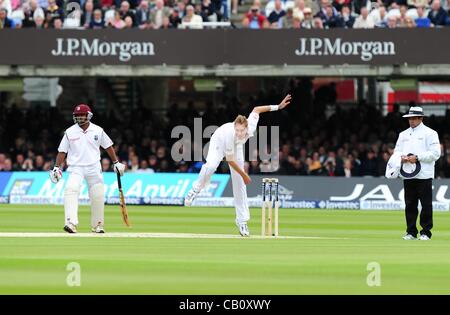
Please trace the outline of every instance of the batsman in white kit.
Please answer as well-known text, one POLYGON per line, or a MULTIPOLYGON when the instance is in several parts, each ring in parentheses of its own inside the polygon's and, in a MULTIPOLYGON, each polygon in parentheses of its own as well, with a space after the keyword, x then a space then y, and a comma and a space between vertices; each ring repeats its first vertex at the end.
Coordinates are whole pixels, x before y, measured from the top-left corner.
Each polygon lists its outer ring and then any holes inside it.
POLYGON ((112 141, 102 128, 94 124, 90 121, 93 115, 89 105, 81 104, 76 106, 73 112, 73 119, 75 124, 66 130, 58 148, 58 152, 54 168, 50 172, 50 178, 53 183, 57 183, 62 177, 62 172, 60 168, 66 157, 68 166, 67 171, 69 175, 64 192, 64 203, 65 217, 64 230, 69 233, 76 233, 78 223, 78 200, 83 181, 85 179, 89 189, 89 195, 91 206, 91 224, 92 232, 97 233, 104 233, 104 185, 100 159, 100 147, 106 150, 114 165, 114 171, 118 173, 122 176, 125 169, 125 165, 119 162, 114 150, 112 141))
POLYGON ((253 109, 248 118, 244 116, 240 115, 232 122, 224 124, 217 129, 212 136, 210 142, 206 162, 201 168, 198 179, 194 182, 192 188, 185 197, 185 206, 191 206, 193 201, 200 191, 208 185, 212 176, 223 159, 224 156, 230 167, 234 200, 236 213, 236 224, 239 228, 239 233, 243 236, 249 236, 250 234, 247 224, 250 218, 250 214, 247 199, 247 192, 246 185, 251 182, 250 176, 244 172, 244 146, 247 140, 254 135, 256 130, 259 119, 259 114, 266 112, 280 110, 286 107, 291 102, 291 95, 288 94, 279 105, 258 106, 253 109))

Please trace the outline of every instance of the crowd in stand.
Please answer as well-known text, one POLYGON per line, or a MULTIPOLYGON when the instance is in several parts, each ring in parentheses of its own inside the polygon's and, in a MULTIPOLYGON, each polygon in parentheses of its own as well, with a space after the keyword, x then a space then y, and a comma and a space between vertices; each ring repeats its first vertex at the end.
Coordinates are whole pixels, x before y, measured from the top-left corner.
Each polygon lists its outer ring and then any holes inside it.
POLYGON ((81 0, 0 0, 0 28, 81 29, 101 29, 105 28, 124 29, 129 28, 150 29, 173 28, 186 28, 185 23, 190 28, 202 28, 204 22, 216 22, 230 19, 227 7, 228 0, 203 0, 194 2, 190 0, 81 0))
MULTIPOLYGON (((409 126, 397 109, 385 116, 375 107, 362 103, 352 109, 343 109, 335 105, 330 106, 335 109, 331 115, 324 109, 335 103, 335 92, 332 85, 316 90, 315 95, 311 96, 311 81, 305 80, 292 80, 290 91, 293 95, 293 102, 286 110, 261 115, 259 126, 280 126, 279 164, 258 154, 258 158, 245 164, 246 171, 252 174, 259 174, 263 168, 279 166, 276 174, 332 176, 384 176, 386 163, 393 151, 399 132, 409 126)), ((166 115, 156 114, 150 109, 127 110, 99 113, 95 111, 93 122, 103 127, 113 140, 119 157, 127 166, 129 172, 199 172, 202 161, 188 161, 174 162, 172 153, 175 144, 179 139, 169 137, 174 126, 183 125, 193 129, 194 118, 201 116, 203 128, 210 125, 219 125, 234 120, 237 114, 248 114, 254 105, 275 104, 283 97, 275 88, 246 100, 232 99, 222 106, 214 106, 210 102, 197 111, 200 105, 190 101, 186 108, 179 108, 177 104, 172 104, 166 115)), ((49 171, 53 166, 58 145, 65 129, 73 123, 70 114, 64 115, 56 107, 45 108, 35 107, 22 111, 15 107, 5 108, 0 103, 0 171, 49 171)), ((442 146, 442 155, 436 165, 436 177, 450 177, 450 112, 444 117, 427 117, 424 122, 439 133, 442 146)), ((104 155, 102 161, 103 171, 111 170, 111 161, 104 155)), ((228 172, 227 163, 222 163, 218 172, 228 172)), ((210 139, 204 139, 203 146, 210 139)))
MULTIPOLYGON (((107 28, 124 29, 128 28, 151 29, 186 28, 204 28, 204 22, 230 21, 230 14, 237 14, 238 0, 72 0, 0 0, 0 28, 49 28, 60 29, 69 28, 100 29, 107 28)), ((320 29, 341 28, 370 28, 423 27, 441 27, 450 25, 450 0, 372 0, 301 0, 270 0, 264 7, 259 0, 254 1, 242 20, 242 27, 255 29, 268 28, 320 29)))
POLYGON ((441 27, 450 25, 450 0, 377 0, 372 2, 368 0, 286 0, 272 0, 263 8, 259 0, 255 0, 249 11, 244 17, 242 23, 244 27, 257 29, 264 28, 318 29, 349 28, 362 29, 385 28, 441 27))

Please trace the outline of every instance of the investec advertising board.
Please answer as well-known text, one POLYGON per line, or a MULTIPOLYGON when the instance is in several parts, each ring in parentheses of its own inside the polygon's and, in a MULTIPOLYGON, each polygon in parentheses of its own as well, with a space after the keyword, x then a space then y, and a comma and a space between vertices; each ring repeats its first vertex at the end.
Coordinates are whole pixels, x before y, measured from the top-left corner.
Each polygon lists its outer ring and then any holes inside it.
MULTIPOLYGON (((341 178, 297 176, 278 176, 281 207, 288 208, 378 210, 404 210, 404 194, 402 181, 382 178, 341 178)), ((154 174, 136 173, 126 173, 122 178, 124 192, 127 204, 182 205, 184 197, 196 179, 198 174, 182 173, 158 173, 154 174)), ((53 184, 50 180, 47 172, 1 172, 0 177, 0 203, 25 204, 63 204, 64 189, 68 174, 64 173, 61 181, 57 184, 53 184)), ((221 207, 233 207, 232 183, 229 174, 215 174, 212 178, 210 186, 200 194, 194 202, 194 206, 221 207)), ((433 184, 433 206, 436 211, 450 211, 450 179, 434 179, 433 184)), ((104 174, 105 188, 105 202, 110 205, 119 203, 116 175, 108 171, 104 174)), ((261 207, 261 175, 253 175, 251 184, 247 186, 248 192, 248 202, 251 207, 261 207)), ((84 183, 80 193, 80 204, 89 204, 87 187, 84 183)))

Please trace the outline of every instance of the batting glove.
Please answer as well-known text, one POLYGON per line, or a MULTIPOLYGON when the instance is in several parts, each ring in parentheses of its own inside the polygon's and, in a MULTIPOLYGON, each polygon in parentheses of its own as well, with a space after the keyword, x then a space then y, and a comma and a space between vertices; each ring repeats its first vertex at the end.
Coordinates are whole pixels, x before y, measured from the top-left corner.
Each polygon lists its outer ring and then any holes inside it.
POLYGON ((57 166, 56 166, 50 171, 49 175, 52 182, 56 184, 62 177, 62 173, 61 169, 57 166))
POLYGON ((119 162, 120 161, 115 161, 113 165, 114 165, 114 170, 115 172, 120 174, 120 176, 123 176, 125 169, 125 165, 119 162))

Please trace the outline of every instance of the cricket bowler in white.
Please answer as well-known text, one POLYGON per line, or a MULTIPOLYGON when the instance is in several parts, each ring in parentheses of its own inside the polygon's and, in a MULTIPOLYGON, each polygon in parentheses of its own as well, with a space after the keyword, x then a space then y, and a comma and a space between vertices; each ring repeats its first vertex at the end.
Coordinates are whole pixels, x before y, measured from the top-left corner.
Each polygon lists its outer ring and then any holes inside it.
POLYGON ((50 172, 50 178, 53 183, 57 183, 62 177, 62 173, 60 168, 66 157, 68 166, 67 171, 69 175, 65 188, 64 195, 64 199, 65 221, 64 230, 69 233, 76 233, 78 223, 78 200, 83 180, 85 179, 88 185, 91 204, 91 224, 92 232, 99 233, 104 233, 104 185, 100 159, 100 147, 106 150, 114 165, 114 171, 118 173, 122 176, 125 169, 125 165, 119 162, 114 150, 112 141, 102 128, 90 122, 93 115, 89 105, 81 104, 76 106, 73 112, 73 119, 75 124, 66 130, 58 148, 58 152, 54 168, 50 172))
POLYGON ((232 181, 233 192, 236 214, 236 223, 242 236, 250 236, 247 223, 250 218, 250 214, 247 199, 247 194, 246 185, 251 182, 250 176, 244 172, 244 145, 249 138, 253 136, 256 130, 259 119, 259 114, 266 112, 280 110, 286 107, 291 102, 291 95, 288 94, 279 105, 256 106, 247 119, 245 116, 239 115, 234 122, 227 123, 219 127, 214 133, 211 138, 206 162, 201 168, 198 179, 194 182, 192 188, 185 197, 185 206, 190 206, 199 192, 209 184, 211 177, 215 172, 224 157, 229 164, 232 181))

